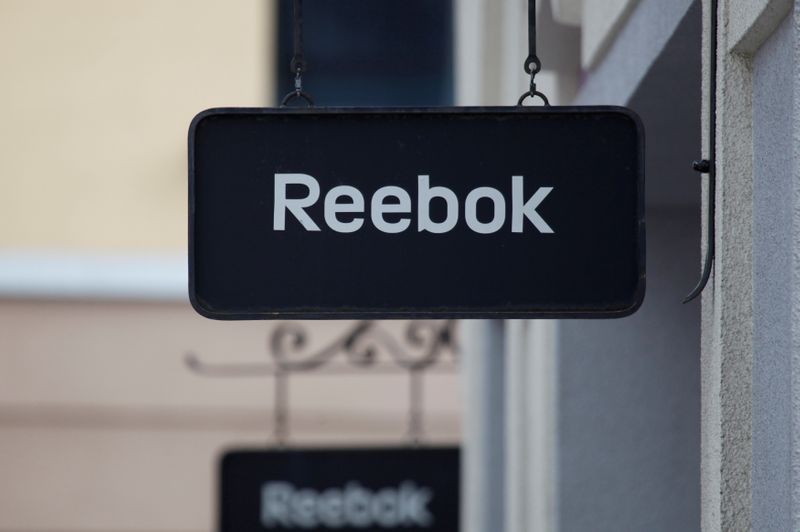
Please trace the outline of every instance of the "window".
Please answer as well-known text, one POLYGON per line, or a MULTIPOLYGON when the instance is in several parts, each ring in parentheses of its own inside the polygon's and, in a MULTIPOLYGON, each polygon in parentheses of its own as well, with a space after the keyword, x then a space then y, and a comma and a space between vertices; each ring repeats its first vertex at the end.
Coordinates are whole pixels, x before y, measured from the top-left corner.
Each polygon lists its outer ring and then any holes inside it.
MULTIPOLYGON (((310 0, 303 4, 304 46, 308 69, 303 79, 304 87, 313 97, 318 106, 452 106, 454 98, 452 0, 310 0)), ((293 87, 293 74, 289 71, 293 51, 293 12, 291 0, 281 0, 279 13, 276 105, 293 87)))

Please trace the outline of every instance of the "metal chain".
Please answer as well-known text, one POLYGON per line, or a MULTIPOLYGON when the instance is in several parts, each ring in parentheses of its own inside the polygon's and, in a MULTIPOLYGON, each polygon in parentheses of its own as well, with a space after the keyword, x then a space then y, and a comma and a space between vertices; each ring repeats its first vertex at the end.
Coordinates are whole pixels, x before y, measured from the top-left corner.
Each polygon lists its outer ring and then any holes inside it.
POLYGON ((517 105, 522 106, 527 97, 533 98, 538 97, 542 100, 545 106, 550 106, 549 100, 544 94, 537 90, 535 79, 536 74, 540 72, 542 64, 537 54, 537 33, 536 0, 528 0, 528 47, 529 53, 524 63, 524 71, 530 75, 530 85, 529 90, 522 94, 518 101, 517 105))
POLYGON ((290 66, 291 72, 295 74, 294 83, 294 90, 288 93, 283 99, 281 103, 281 107, 286 106, 291 100, 298 99, 305 101, 308 106, 314 106, 314 102, 311 96, 303 90, 302 83, 302 75, 307 71, 307 66, 304 54, 303 39, 303 13, 302 0, 293 0, 293 38, 294 54, 290 66))

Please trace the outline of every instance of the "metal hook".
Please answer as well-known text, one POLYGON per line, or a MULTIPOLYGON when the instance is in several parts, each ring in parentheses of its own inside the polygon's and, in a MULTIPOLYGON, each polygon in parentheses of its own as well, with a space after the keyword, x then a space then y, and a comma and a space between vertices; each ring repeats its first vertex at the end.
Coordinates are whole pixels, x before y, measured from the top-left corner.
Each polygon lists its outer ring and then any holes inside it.
POLYGON ((535 79, 536 75, 541 71, 542 65, 537 53, 537 48, 536 44, 537 36, 536 7, 536 0, 528 0, 528 35, 529 45, 528 54, 523 66, 525 73, 530 74, 530 86, 529 90, 521 95, 517 103, 518 106, 523 106, 524 101, 529 97, 534 98, 539 97, 543 102, 544 106, 550 107, 549 99, 541 92, 537 90, 535 79))
POLYGON ((707 238, 706 253, 704 258, 702 275, 698 283, 688 296, 684 298, 683 303, 687 303, 693 300, 699 296, 707 284, 710 278, 715 257, 715 221, 714 217, 715 207, 715 180, 716 178, 714 166, 711 161, 705 159, 693 162, 693 169, 702 174, 708 174, 708 203, 707 238))
POLYGON ((534 98, 538 97, 543 101, 544 106, 549 107, 550 103, 547 97, 541 92, 537 90, 535 79, 536 74, 541 71, 541 62, 535 55, 531 55, 526 60, 524 66, 524 71, 530 75, 530 86, 529 90, 521 95, 517 103, 518 106, 523 106, 524 101, 529 97, 534 98))
POLYGON ((529 55, 526 59, 524 66, 524 72, 533 76, 541 71, 541 62, 536 55, 529 55))
POLYGON ((308 107, 312 107, 315 105, 313 100, 309 94, 303 91, 292 91, 285 96, 281 102, 280 107, 287 107, 288 103, 295 99, 301 99, 306 102, 308 107))
POLYGON ((710 79, 709 88, 709 158, 693 162, 693 169, 702 174, 708 174, 707 229, 707 242, 702 274, 700 280, 691 293, 684 298, 683 303, 687 303, 698 297, 706 286, 710 278, 715 258, 715 202, 716 194, 715 190, 716 182, 716 132, 717 118, 716 114, 717 100, 717 64, 718 42, 718 0, 711 0, 711 12, 710 16, 711 32, 711 39, 709 53, 710 79))
POLYGON ((528 97, 534 98, 539 97, 543 102, 544 106, 549 107, 550 105, 548 98, 542 93, 538 91, 534 90, 530 91, 524 93, 519 99, 517 105, 522 107, 524 102, 528 97))
POLYGON ((296 71, 295 82, 294 84, 295 88, 284 97, 280 105, 282 107, 286 107, 288 103, 295 99, 300 99, 305 101, 308 107, 312 107, 315 105, 312 97, 302 89, 302 69, 298 68, 296 71))

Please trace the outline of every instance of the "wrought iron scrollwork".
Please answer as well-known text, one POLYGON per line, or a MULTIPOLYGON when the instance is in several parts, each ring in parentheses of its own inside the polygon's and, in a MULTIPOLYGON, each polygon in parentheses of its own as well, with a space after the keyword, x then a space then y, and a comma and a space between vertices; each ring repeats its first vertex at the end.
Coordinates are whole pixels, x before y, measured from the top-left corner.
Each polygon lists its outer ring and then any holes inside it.
POLYGON ((193 353, 187 353, 185 360, 188 368, 201 375, 216 377, 274 376, 275 382, 274 428, 278 444, 284 444, 288 436, 288 379, 291 374, 319 371, 334 373, 363 370, 407 373, 410 379, 409 402, 409 438, 416 443, 421 439, 423 428, 423 411, 422 402, 423 386, 422 377, 425 371, 435 368, 453 371, 456 367, 455 321, 409 320, 400 339, 388 331, 380 321, 367 320, 357 322, 322 348, 310 350, 310 330, 301 322, 284 322, 277 325, 268 337, 267 344, 271 362, 255 363, 206 363, 193 353), (450 359, 443 358, 444 352, 449 352, 450 359))
POLYGON ((344 355, 345 360, 356 367, 369 367, 380 363, 380 352, 385 352, 399 368, 407 371, 420 370, 436 364, 441 353, 447 348, 452 346, 452 332, 453 322, 419 321, 408 322, 404 337, 408 344, 422 352, 416 356, 401 346, 399 342, 376 321, 362 321, 357 323, 338 339, 319 351, 303 355, 303 351, 308 342, 308 331, 301 325, 295 322, 286 322, 275 328, 270 339, 270 349, 275 365, 286 371, 293 372, 314 370, 326 365, 338 354, 344 355))

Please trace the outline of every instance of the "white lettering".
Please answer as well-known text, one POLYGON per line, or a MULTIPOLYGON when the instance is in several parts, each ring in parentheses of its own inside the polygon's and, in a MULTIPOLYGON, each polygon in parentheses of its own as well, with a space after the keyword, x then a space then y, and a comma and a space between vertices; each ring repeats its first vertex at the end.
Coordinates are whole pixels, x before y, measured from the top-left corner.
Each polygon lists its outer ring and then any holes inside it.
POLYGON ((366 528, 370 526, 372 519, 370 503, 372 494, 359 486, 358 484, 353 482, 347 484, 345 492, 344 502, 345 520, 354 526, 360 528, 366 528))
POLYGON ((378 527, 386 528, 433 527, 434 519, 428 508, 433 496, 433 492, 410 481, 404 481, 397 487, 389 487, 374 491, 361 486, 356 482, 348 482, 342 489, 332 488, 320 493, 312 489, 298 489, 286 482, 270 481, 261 486, 261 523, 266 529, 281 528, 303 528, 307 529, 323 527, 332 529, 349 528, 374 529, 378 527))
POLYGON ((305 174, 275 174, 274 197, 274 215, 273 228, 276 232, 285 230, 285 213, 287 208, 303 226, 307 231, 320 231, 319 227, 307 214, 304 209, 312 205, 318 200, 320 194, 319 183, 312 177, 305 174), (294 184, 306 186, 309 192, 305 198, 291 199, 286 199, 286 187, 290 184, 294 184))
MULTIPOLYGON (((275 174, 273 230, 286 231, 286 211, 290 212, 307 231, 321 231, 306 211, 318 201, 320 196, 320 186, 318 181, 309 174, 275 174), (307 195, 299 198, 287 198, 288 185, 299 185, 307 188, 307 195)), ((430 186, 429 175, 418 175, 417 191, 418 231, 438 234, 450 232, 459 222, 459 199, 453 190, 443 186, 430 186), (431 219, 431 204, 434 199, 444 202, 444 218, 438 222, 431 219)), ((375 191, 370 200, 370 218, 374 227, 383 233, 394 234, 404 232, 412 225, 412 198, 406 190, 398 186, 384 186, 375 191), (394 221, 387 221, 387 215, 394 215, 394 221)), ((465 222, 470 229, 479 234, 490 234, 500 231, 505 224, 508 213, 506 196, 501 190, 491 187, 477 187, 468 193, 464 203, 465 222), (492 202, 492 214, 489 220, 483 221, 478 218, 478 205, 481 200, 492 202)), ((324 200, 324 219, 329 228, 340 233, 352 233, 363 228, 365 216, 354 216, 348 221, 344 221, 340 215, 347 213, 365 214, 365 198, 361 191, 352 186, 340 185, 328 190, 324 200)), ((541 234, 553 234, 554 230, 536 210, 552 191, 554 187, 539 187, 526 202, 524 195, 524 177, 512 175, 511 198, 511 232, 523 233, 526 217, 541 234)))
POLYGON ((458 199, 453 191, 445 187, 440 186, 434 187, 429 187, 429 175, 418 175, 418 232, 427 231, 438 234, 448 232, 454 228, 458 220, 458 209, 459 211, 458 199), (441 222, 435 222, 431 220, 429 212, 430 202, 433 198, 440 198, 445 200, 447 206, 445 219, 441 222))
POLYGON ((420 489, 415 486, 413 482, 403 482, 400 489, 399 508, 399 520, 402 522, 410 521, 421 527, 430 527, 433 523, 433 518, 428 511, 427 506, 433 496, 431 490, 427 489, 420 489))
POLYGON ((385 528, 394 528, 400 525, 399 518, 399 502, 394 489, 383 489, 375 494, 371 502, 371 511, 378 524, 385 528))
POLYGON ((411 200, 409 194, 402 188, 395 186, 387 186, 378 189, 373 196, 371 202, 371 215, 372 221, 376 228, 387 233, 399 233, 406 230, 410 226, 411 220, 408 218, 401 218, 396 222, 387 222, 383 215, 387 213, 411 213, 411 200), (386 203, 385 200, 390 197, 397 198, 398 203, 386 203))
POLYGON ((292 500, 292 510, 295 522, 300 526, 304 528, 316 528, 318 521, 316 511, 316 493, 312 490, 305 489, 297 491, 292 500))
POLYGON ((344 506, 343 496, 341 490, 337 489, 329 489, 322 493, 317 502, 317 510, 320 523, 329 528, 339 528, 345 525, 344 506))
POLYGON ((283 482, 271 482, 264 485, 262 489, 261 520, 262 524, 267 528, 280 526, 283 527, 289 527, 291 522, 289 509, 289 505, 293 492, 293 485, 283 482))
POLYGON ((523 217, 527 217, 534 225, 540 233, 554 233, 553 229, 546 223, 536 211, 536 209, 539 205, 548 195, 554 189, 551 187, 540 187, 528 201, 523 204, 524 199, 523 186, 523 176, 512 176, 512 232, 517 233, 523 232, 523 217))
POLYGON ((363 218, 355 218, 349 222, 341 222, 336 215, 339 213, 360 213, 364 212, 364 198, 360 191, 351 186, 336 186, 326 194, 324 204, 324 214, 325 220, 328 226, 335 231, 342 233, 349 233, 354 232, 361 228, 364 222, 363 218), (343 197, 349 197, 351 201, 347 203, 341 203, 337 200, 343 197))
POLYGON ((506 210, 505 200, 502 194, 499 190, 489 187, 480 187, 471 191, 466 198, 465 214, 467 225, 474 231, 481 234, 488 234, 496 232, 502 227, 505 222, 506 210), (486 198, 491 200, 493 204, 493 217, 491 221, 484 223, 477 219, 477 207, 478 199, 486 198))

